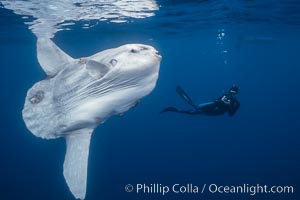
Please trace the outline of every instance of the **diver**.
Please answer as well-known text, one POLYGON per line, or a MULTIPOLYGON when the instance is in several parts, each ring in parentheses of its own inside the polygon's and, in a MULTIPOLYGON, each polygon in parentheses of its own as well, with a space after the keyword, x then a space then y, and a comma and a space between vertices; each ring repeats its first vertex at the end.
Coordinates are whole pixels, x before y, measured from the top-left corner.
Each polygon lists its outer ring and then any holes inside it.
POLYGON ((236 112, 240 106, 240 104, 236 97, 237 93, 238 95, 239 89, 236 85, 232 85, 228 92, 223 95, 214 101, 197 105, 195 104, 194 103, 184 90, 179 86, 177 86, 176 91, 179 95, 181 97, 191 106, 194 108, 191 110, 180 110, 174 107, 168 107, 162 110, 160 113, 169 112, 174 112, 187 114, 194 115, 205 115, 212 116, 223 115, 227 112, 229 116, 233 116, 236 112))

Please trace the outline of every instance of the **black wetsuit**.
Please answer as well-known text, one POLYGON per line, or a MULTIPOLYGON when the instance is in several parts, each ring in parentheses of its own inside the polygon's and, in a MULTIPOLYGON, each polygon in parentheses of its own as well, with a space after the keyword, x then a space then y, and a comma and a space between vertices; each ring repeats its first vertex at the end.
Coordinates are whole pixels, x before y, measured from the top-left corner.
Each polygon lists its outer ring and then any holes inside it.
POLYGON ((213 115, 211 116, 218 115, 222 115, 226 113, 227 112, 229 116, 233 116, 239 108, 240 104, 235 95, 230 93, 227 93, 222 96, 214 101, 213 103, 203 106, 198 107, 198 109, 194 110, 195 114, 200 114, 213 115))
POLYGON ((191 99, 183 89, 179 87, 177 87, 176 92, 190 105, 195 108, 191 110, 180 110, 174 107, 170 107, 166 108, 160 112, 175 112, 188 114, 193 115, 202 115, 200 114, 212 116, 221 115, 228 113, 229 116, 233 116, 239 108, 240 104, 236 97, 237 96, 233 93, 229 92, 223 95, 219 98, 212 102, 204 104, 196 105, 193 103, 191 99))

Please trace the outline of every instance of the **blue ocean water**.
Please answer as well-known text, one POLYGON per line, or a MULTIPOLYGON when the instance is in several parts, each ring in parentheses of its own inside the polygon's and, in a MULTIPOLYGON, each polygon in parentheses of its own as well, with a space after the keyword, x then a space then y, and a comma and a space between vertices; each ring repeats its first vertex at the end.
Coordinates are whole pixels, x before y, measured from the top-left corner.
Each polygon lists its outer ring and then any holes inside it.
MULTIPOLYGON (((142 100, 139 105, 121 117, 113 117, 96 129, 91 141, 88 172, 87 194, 86 199, 253 199, 299 199, 300 176, 299 172, 300 122, 299 118, 300 106, 300 56, 300 2, 291 0, 281 1, 210 0, 204 1, 162 0, 157 2, 159 10, 155 11, 155 16, 143 19, 134 19, 129 23, 101 23, 89 29, 82 29, 82 24, 78 23, 72 26, 71 30, 64 30, 56 33, 53 41, 69 54, 74 57, 88 56, 105 49, 129 43, 142 43, 151 45, 157 48, 163 57, 158 83, 154 91, 142 100), (255 184, 268 185, 290 185, 294 187, 294 194, 258 194, 254 196, 247 194, 212 194, 208 192, 201 194, 145 194, 127 193, 124 189, 126 184, 136 185, 140 183, 171 185, 177 183, 184 185, 191 183, 195 185, 211 184, 228 185, 255 184), (175 87, 180 84, 197 104, 211 101, 223 94, 233 83, 241 88, 238 96, 241 106, 234 117, 222 116, 213 117, 201 116, 192 116, 170 113, 159 114, 159 111, 167 106, 176 106, 182 108, 189 108, 175 92, 175 87)), ((2 93, 0 100, 1 112, 0 167, 0 199, 6 200, 23 199, 29 200, 46 199, 74 199, 67 186, 63 177, 62 168, 65 152, 65 143, 64 139, 52 140, 43 140, 32 135, 25 125, 22 118, 22 109, 27 91, 34 83, 46 77, 36 58, 36 37, 28 28, 21 16, 1 7, 0 12, 0 37, 1 75, 0 82, 2 93)))

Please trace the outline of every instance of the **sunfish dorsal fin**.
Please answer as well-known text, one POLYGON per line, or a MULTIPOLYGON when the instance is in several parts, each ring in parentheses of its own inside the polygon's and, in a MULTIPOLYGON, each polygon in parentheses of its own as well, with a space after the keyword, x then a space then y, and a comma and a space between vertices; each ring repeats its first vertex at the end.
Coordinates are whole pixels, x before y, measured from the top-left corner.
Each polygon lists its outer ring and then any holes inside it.
POLYGON ((37 41, 37 54, 38 60, 42 68, 48 76, 54 76, 63 68, 64 68, 65 64, 72 62, 74 59, 68 55, 63 51, 50 39, 43 38, 39 38, 37 41))
POLYGON ((67 149, 64 162, 63 169, 63 173, 68 186, 73 195, 78 199, 84 200, 86 194, 87 176, 88 156, 89 154, 90 138, 93 130, 89 129, 82 129, 73 132, 65 137, 66 141, 67 149))

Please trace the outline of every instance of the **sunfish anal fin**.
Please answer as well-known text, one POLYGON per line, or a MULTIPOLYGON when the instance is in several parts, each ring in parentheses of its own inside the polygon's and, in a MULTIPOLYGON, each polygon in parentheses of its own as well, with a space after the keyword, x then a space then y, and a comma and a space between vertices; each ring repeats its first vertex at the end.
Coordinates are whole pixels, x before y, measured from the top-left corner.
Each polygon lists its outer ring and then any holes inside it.
POLYGON ((83 200, 86 194, 87 176, 87 171, 90 140, 93 129, 81 129, 71 133, 65 137, 66 141, 66 153, 63 168, 63 173, 68 186, 70 190, 75 197, 75 198, 83 200))
POLYGON ((68 55, 55 44, 51 39, 43 38, 38 38, 37 43, 37 54, 38 60, 41 66, 45 73, 49 76, 54 76, 61 70, 65 67, 65 65, 73 61, 74 61, 74 59, 68 55))

